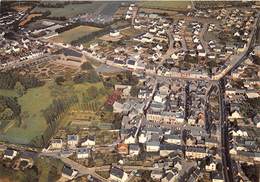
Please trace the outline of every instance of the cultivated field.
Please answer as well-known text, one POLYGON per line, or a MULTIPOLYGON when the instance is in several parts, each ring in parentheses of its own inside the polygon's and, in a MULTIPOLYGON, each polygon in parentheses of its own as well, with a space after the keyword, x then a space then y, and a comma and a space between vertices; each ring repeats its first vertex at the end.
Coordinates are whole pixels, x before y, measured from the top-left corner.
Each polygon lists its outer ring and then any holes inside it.
POLYGON ((20 22, 19 25, 20 26, 24 26, 25 25, 33 19, 31 18, 42 16, 42 14, 30 14, 30 15, 26 17, 26 19, 20 22))
POLYGON ((144 2, 140 2, 139 5, 140 7, 145 8, 161 9, 164 10, 177 10, 175 11, 181 10, 179 11, 184 10, 186 10, 189 5, 191 5, 191 2, 189 1, 142 1, 144 2))
POLYGON ((64 32, 53 38, 50 39, 55 42, 69 43, 82 37, 96 31, 100 30, 100 28, 89 26, 79 26, 77 27, 72 29, 64 32))

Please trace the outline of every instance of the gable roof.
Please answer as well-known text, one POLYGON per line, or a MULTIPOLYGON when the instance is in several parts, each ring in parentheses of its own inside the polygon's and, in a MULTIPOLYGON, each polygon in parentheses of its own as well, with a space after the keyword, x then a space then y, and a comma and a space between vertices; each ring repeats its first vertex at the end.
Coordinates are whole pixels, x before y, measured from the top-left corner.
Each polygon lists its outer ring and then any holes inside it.
POLYGON ((112 167, 110 173, 110 174, 119 178, 122 179, 124 175, 124 171, 121 169, 116 167, 112 167))

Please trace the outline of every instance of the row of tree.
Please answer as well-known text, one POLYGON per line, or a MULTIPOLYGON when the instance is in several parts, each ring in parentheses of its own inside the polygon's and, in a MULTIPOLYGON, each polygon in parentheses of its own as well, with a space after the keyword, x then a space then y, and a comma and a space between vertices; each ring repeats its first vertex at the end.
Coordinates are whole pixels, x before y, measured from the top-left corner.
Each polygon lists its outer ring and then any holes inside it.
POLYGON ((4 96, 0 96, 0 119, 4 119, 3 120, 7 119, 11 119, 15 117, 19 117, 21 113, 21 107, 18 102, 17 99, 18 98, 4 96))
POLYGON ((32 75, 22 75, 16 72, 12 72, 11 71, 7 72, 0 72, 0 89, 14 89, 17 82, 19 82, 26 88, 24 89, 32 88, 44 85, 44 82, 40 80, 32 75))
POLYGON ((85 83, 83 82, 95 83, 100 81, 99 75, 97 74, 95 70, 90 70, 87 72, 85 72, 77 74, 73 79, 74 82, 77 83, 85 83))
POLYGON ((45 131, 41 136, 37 136, 32 140, 31 145, 35 147, 43 147, 47 145, 47 141, 53 136, 56 131, 58 127, 58 123, 57 120, 67 111, 75 104, 78 103, 78 97, 76 95, 66 98, 60 98, 53 100, 53 102, 48 108, 43 111, 43 115, 48 125, 46 130, 45 131))

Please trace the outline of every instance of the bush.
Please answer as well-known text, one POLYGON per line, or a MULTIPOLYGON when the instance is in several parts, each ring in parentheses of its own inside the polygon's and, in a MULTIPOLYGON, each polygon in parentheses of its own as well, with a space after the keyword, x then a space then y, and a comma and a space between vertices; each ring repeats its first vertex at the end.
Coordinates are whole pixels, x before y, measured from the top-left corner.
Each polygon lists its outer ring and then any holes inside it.
POLYGON ((98 75, 95 70, 90 70, 89 72, 85 73, 81 73, 77 75, 73 78, 73 81, 76 83, 85 83, 83 82, 95 83, 100 81, 100 79, 98 75))
POLYGON ((55 78, 55 83, 58 85, 62 85, 63 82, 66 81, 64 77, 63 76, 59 76, 55 78))
POLYGON ((91 63, 87 62, 85 62, 81 65, 81 69, 84 70, 93 70, 93 65, 92 67, 91 63))

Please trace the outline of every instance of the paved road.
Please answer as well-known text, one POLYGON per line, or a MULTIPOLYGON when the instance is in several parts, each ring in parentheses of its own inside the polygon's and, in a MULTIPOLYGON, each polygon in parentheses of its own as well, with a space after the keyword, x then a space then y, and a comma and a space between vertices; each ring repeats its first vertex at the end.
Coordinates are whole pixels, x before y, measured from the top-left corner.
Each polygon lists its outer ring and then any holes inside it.
POLYGON ((160 62, 157 67, 156 71, 158 71, 158 70, 162 65, 165 61, 166 59, 170 58, 174 51, 173 44, 174 42, 171 30, 173 28, 168 28, 170 29, 166 30, 166 34, 167 32, 169 42, 168 49, 164 55, 162 57, 160 62))
POLYGON ((68 158, 61 157, 59 156, 59 152, 43 152, 45 153, 40 153, 39 156, 46 156, 60 159, 62 161, 66 164, 70 166, 74 169, 78 171, 79 172, 79 176, 86 175, 90 175, 95 178, 99 180, 100 181, 104 182, 108 181, 108 180, 99 175, 95 172, 95 168, 88 168, 68 158))
POLYGON ((231 162, 231 159, 229 151, 229 141, 228 128, 228 124, 226 120, 226 116, 225 109, 226 111, 225 104, 225 98, 224 94, 225 94, 224 88, 225 88, 223 81, 223 79, 221 79, 218 83, 217 85, 219 93, 219 108, 221 133, 221 155, 222 163, 223 167, 222 168, 224 176, 225 182, 233 182, 233 174, 231 162))
POLYGON ((210 52, 208 47, 208 43, 205 41, 204 36, 207 31, 208 25, 208 23, 205 23, 205 25, 204 23, 201 31, 199 35, 199 38, 204 49, 207 54, 210 52))
POLYGON ((146 115, 148 109, 153 99, 155 94, 158 87, 158 80, 156 79, 154 84, 153 87, 152 94, 146 101, 146 103, 143 108, 143 113, 142 117, 139 122, 135 135, 136 140, 137 138, 142 125, 144 119, 146 115))

